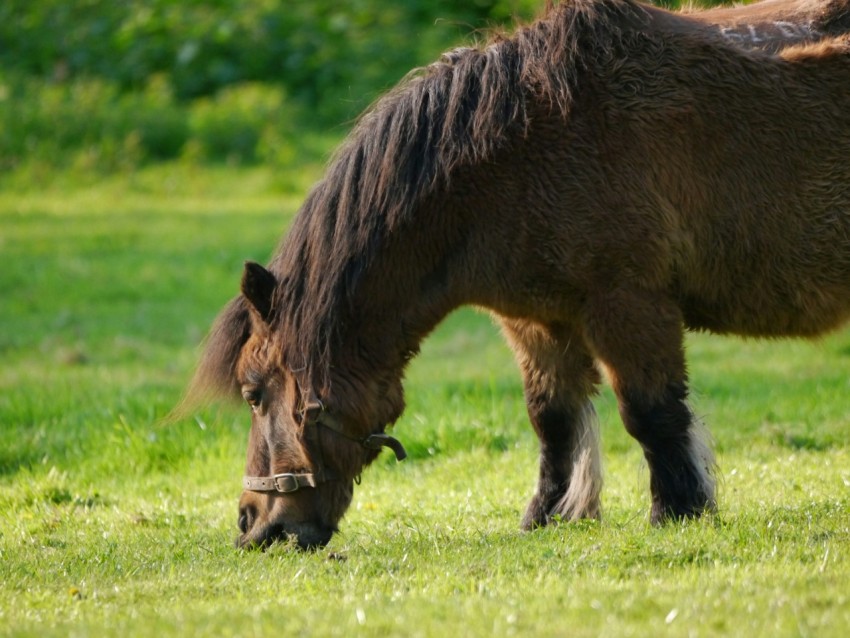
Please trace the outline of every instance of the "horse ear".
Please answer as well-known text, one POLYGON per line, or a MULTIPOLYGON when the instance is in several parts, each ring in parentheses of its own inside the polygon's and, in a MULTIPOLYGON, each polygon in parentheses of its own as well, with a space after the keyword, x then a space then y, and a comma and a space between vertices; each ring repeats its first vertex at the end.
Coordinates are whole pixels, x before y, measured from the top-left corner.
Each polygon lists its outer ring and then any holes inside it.
POLYGON ((264 322, 268 323, 272 308, 272 296, 277 283, 274 275, 258 263, 246 261, 241 283, 241 292, 261 317, 264 322))

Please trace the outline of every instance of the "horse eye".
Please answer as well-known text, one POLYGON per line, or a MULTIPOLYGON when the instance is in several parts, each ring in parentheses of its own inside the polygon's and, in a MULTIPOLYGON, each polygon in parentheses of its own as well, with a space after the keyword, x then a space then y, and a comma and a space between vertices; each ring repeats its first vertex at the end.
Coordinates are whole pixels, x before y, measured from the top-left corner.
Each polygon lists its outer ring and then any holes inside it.
POLYGON ((254 409, 258 408, 262 401, 262 392, 259 388, 253 387, 247 387, 242 389, 242 395, 246 402, 254 409))

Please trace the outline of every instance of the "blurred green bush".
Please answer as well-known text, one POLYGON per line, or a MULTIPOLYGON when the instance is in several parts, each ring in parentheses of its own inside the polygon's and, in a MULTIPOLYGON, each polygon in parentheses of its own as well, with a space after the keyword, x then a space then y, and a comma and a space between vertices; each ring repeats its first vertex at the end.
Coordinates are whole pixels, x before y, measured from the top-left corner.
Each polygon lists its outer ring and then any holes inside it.
POLYGON ((28 78, 0 76, 0 170, 13 168, 27 160, 55 166, 115 170, 135 167, 144 162, 184 158, 191 161, 248 164, 259 160, 284 164, 295 158, 292 143, 298 109, 286 101, 282 87, 257 83, 244 83, 224 88, 216 94, 186 102, 178 102, 160 76, 154 76, 144 89, 123 93, 113 84, 98 78, 86 78, 60 84, 48 83, 28 78))
POLYGON ((0 5, 0 171, 32 159, 53 164, 88 164, 107 170, 143 162, 184 157, 194 160, 238 162, 287 161, 294 149, 284 143, 297 131, 351 121, 365 106, 414 67, 432 61, 445 48, 483 37, 483 28, 533 16, 546 2, 540 0, 224 0, 1 0, 0 5))
MULTIPOLYGON (((179 100, 210 94, 228 85, 249 80, 282 84, 290 95, 317 105, 325 105, 327 92, 335 96, 348 91, 358 99, 361 92, 371 93, 381 85, 395 80, 417 61, 429 60, 436 50, 472 29, 516 15, 528 15, 544 3, 540 0, 271 0, 5 0, 0 5, 0 65, 5 69, 56 80, 92 75, 115 83, 123 89, 145 87, 151 74, 165 74, 179 100)), ((339 104, 329 113, 333 118, 348 107, 339 104)))

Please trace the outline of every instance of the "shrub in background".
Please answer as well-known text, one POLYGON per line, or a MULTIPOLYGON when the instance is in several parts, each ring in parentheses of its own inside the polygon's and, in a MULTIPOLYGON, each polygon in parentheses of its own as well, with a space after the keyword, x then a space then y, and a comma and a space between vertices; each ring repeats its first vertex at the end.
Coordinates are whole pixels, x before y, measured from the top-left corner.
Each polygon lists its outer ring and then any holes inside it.
POLYGON ((56 82, 74 81, 83 77, 97 77, 125 91, 145 90, 152 76, 162 76, 179 102, 214 95, 226 86, 257 81, 282 87, 292 99, 311 108, 311 117, 321 119, 325 125, 354 117, 379 91, 395 83, 411 67, 431 61, 440 49, 454 45, 470 31, 519 15, 529 16, 544 5, 543 0, 352 0, 203 0, 4 0, 0 5, 0 68, 56 82))
MULTIPOLYGON (((260 161, 289 166, 296 154, 315 159, 315 132, 335 126, 337 137, 365 106, 414 67, 433 61, 444 48, 487 37, 477 29, 531 16, 545 5, 541 0, 277 0, 1 0, 0 15, 0 170, 10 170, 32 161, 49 166, 78 166, 106 170, 130 168, 144 162, 181 158, 185 161, 243 163, 260 161)), ((678 0, 661 0, 666 5, 678 4, 678 0)))
POLYGON ((0 169, 13 169, 26 161, 36 161, 50 166, 108 170, 134 167, 146 162, 188 157, 194 161, 247 164, 258 161, 286 162, 295 156, 291 134, 297 109, 287 102, 280 87, 251 83, 229 86, 216 95, 184 104, 174 99, 168 85, 156 75, 144 90, 122 94, 115 85, 100 79, 81 79, 72 83, 58 84, 25 78, 0 78, 0 169))
POLYGON ((225 88, 213 97, 203 98, 194 101, 189 108, 190 137, 197 145, 204 159, 225 160, 231 163, 253 163, 259 158, 259 148, 262 140, 266 140, 264 147, 266 153, 272 152, 269 146, 271 140, 284 145, 285 133, 291 130, 291 121, 296 109, 287 107, 282 88, 254 83, 246 83, 225 88))

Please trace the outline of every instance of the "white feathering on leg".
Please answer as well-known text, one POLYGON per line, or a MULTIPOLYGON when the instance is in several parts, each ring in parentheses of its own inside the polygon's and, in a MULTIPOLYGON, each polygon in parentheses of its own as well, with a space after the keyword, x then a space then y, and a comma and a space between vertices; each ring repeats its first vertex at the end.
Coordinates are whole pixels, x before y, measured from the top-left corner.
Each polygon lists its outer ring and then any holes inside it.
POLYGON ((575 520, 583 518, 601 518, 601 507, 600 496, 603 481, 598 422, 592 403, 588 400, 582 409, 582 413, 576 427, 576 444, 571 454, 572 469, 568 489, 553 510, 552 515, 560 516, 563 520, 575 520))

